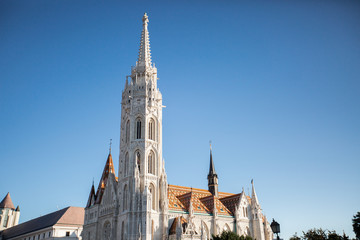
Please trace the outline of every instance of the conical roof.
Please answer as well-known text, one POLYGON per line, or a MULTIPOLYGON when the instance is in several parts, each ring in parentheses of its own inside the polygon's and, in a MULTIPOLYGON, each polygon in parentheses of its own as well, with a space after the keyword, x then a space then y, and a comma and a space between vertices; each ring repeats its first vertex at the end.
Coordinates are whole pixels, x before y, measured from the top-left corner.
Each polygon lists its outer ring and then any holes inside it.
POLYGON ((15 208, 15 207, 11 199, 9 192, 7 194, 1 202, 0 204, 0 208, 9 208, 14 210, 15 208))
POLYGON ((106 183, 109 176, 109 174, 114 174, 115 178, 116 177, 111 153, 109 153, 101 178, 99 184, 96 194, 96 203, 100 203, 102 198, 103 193, 106 186, 106 183))

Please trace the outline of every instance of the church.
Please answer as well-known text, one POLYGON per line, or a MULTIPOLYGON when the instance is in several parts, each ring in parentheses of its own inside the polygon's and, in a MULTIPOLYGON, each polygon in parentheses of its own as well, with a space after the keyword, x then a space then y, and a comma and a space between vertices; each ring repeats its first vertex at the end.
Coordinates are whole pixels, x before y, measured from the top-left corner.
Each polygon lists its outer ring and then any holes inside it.
POLYGON ((157 86, 157 69, 151 59, 148 26, 148 17, 146 12, 142 18, 143 24, 138 59, 135 66, 131 67, 131 75, 127 76, 121 102, 121 119, 119 169, 116 175, 110 150, 98 187, 92 185, 85 211, 85 216, 82 236, 83 240, 118 239, 125 240, 206 239, 211 239, 212 234, 217 235, 224 231, 232 231, 240 235, 248 235, 257 240, 273 240, 273 235, 269 223, 263 214, 252 182, 252 192, 251 196, 246 195, 244 190, 238 194, 218 192, 218 179, 210 147, 210 164, 208 176, 208 189, 199 189, 168 184, 164 161, 162 157, 162 95, 157 86))

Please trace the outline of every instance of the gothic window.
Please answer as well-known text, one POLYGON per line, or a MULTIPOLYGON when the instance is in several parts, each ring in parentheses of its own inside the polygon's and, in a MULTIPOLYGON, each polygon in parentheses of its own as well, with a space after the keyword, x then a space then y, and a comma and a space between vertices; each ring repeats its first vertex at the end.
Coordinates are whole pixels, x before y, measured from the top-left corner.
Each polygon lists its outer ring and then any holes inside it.
POLYGON ((141 139, 141 119, 137 119, 136 122, 136 139, 141 139))
POLYGON ((128 174, 129 170, 128 171, 129 167, 129 155, 130 154, 126 153, 125 158, 124 171, 124 175, 125 177, 129 175, 128 174))
POLYGON ((123 197, 123 211, 125 211, 129 208, 127 206, 128 204, 128 192, 127 185, 124 186, 123 197))
POLYGON ((153 184, 150 184, 149 190, 151 195, 151 204, 152 210, 156 210, 156 201, 155 196, 156 198, 155 192, 155 188, 153 184))
POLYGON ((121 233, 121 240, 125 240, 125 237, 124 234, 125 236, 124 231, 125 231, 124 228, 124 221, 122 222, 121 233))
POLYGON ((128 120, 126 124, 126 134, 125 139, 126 143, 129 143, 130 137, 130 121, 128 120))
POLYGON ((153 151, 150 151, 149 155, 148 156, 148 173, 154 174, 155 176, 155 156, 153 151))
POLYGON ((111 236, 111 225, 109 221, 108 221, 106 222, 105 222, 103 230, 103 239, 106 240, 110 240, 111 236))
POLYGON ((141 164, 141 157, 140 159, 141 156, 139 151, 138 150, 135 154, 135 160, 137 164, 139 171, 140 174, 141 172, 140 166, 141 164))
POLYGON ((149 122, 148 131, 148 138, 152 140, 155 140, 155 121, 151 118, 149 122))

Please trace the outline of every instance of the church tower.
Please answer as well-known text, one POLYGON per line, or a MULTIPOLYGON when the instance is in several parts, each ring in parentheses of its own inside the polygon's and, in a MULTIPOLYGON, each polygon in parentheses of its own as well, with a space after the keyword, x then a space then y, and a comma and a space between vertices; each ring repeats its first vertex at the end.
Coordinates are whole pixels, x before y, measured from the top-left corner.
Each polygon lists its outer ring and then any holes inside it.
POLYGON ((145 13, 142 19, 143 22, 138 59, 135 66, 131 67, 131 75, 126 78, 125 88, 122 93, 121 128, 120 139, 120 149, 118 183, 120 205, 118 221, 118 239, 162 239, 166 236, 167 222, 167 182, 162 155, 162 96, 157 86, 157 70, 151 59, 148 26, 148 15, 145 13))
POLYGON ((7 194, 4 198, 0 203, 0 231, 4 230, 5 229, 10 228, 18 224, 20 215, 20 210, 18 205, 16 209, 14 206, 10 196, 10 193, 7 193, 7 194))

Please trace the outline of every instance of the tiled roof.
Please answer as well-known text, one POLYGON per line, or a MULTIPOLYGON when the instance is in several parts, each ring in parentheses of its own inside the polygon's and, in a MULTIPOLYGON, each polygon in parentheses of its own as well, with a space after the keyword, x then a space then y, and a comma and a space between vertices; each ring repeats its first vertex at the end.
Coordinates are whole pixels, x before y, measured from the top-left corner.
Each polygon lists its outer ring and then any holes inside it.
POLYGON ((39 217, 15 226, 7 229, 1 232, 2 238, 3 240, 29 233, 49 227, 57 224, 66 225, 83 225, 84 221, 84 208, 78 207, 68 207, 58 211, 39 217))
POLYGON ((9 192, 7 194, 1 202, 0 204, 0 208, 9 208, 14 210, 15 208, 12 202, 9 192))
MULTIPOLYGON (((219 197, 214 196, 207 190, 187 187, 174 185, 168 185, 168 190, 169 210, 189 212, 190 200, 192 203, 193 209, 195 213, 203 213, 212 214, 214 206, 215 204, 218 215, 233 216, 235 212, 235 205, 239 202, 240 194, 235 194, 229 193, 219 192, 219 197)), ((248 199, 250 197, 246 196, 248 199)))

